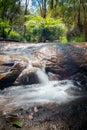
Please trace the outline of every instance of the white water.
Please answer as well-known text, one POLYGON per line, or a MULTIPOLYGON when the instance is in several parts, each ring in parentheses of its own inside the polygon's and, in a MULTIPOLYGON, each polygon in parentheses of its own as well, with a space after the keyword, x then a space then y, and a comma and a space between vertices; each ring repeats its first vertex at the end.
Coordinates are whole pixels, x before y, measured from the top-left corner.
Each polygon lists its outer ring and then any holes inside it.
POLYGON ((45 72, 44 68, 42 69, 38 68, 37 73, 36 73, 39 79, 40 83, 45 84, 49 83, 49 80, 47 74, 45 72))
MULTIPOLYGON (((81 88, 76 87, 73 83, 73 82, 69 80, 57 81, 49 81, 48 76, 46 74, 44 69, 39 69, 38 67, 37 75, 39 79, 40 83, 41 84, 37 84, 22 86, 13 86, 3 90, 4 91, 0 91, 0 109, 8 111, 8 110, 12 109, 21 105, 25 106, 26 105, 30 105, 36 103, 42 103, 40 104, 47 103, 58 103, 56 104, 66 103, 82 96, 81 88)), ((30 49, 27 47, 31 46, 32 48, 32 45, 26 45, 28 46, 23 45, 23 46, 18 44, 18 45, 13 46, 15 45, 11 44, 13 45, 9 44, 11 45, 5 46, 7 48, 4 48, 6 54, 21 54, 27 56, 29 59, 29 66, 25 69, 24 73, 28 72, 28 69, 32 68, 32 63, 31 65, 30 59, 32 59, 32 54, 29 52, 31 51, 33 52, 34 50, 30 48, 30 49)), ((45 66, 45 63, 41 63, 44 64, 45 66)), ((34 48, 34 45, 33 46, 34 48)))
POLYGON ((68 80, 58 81, 50 81, 49 82, 48 77, 44 71, 40 69, 38 69, 37 74, 40 80, 41 84, 28 85, 24 86, 16 86, 5 89, 1 92, 2 94, 0 96, 0 106, 4 106, 4 108, 2 107, 3 110, 7 110, 6 111, 11 109, 22 105, 25 106, 23 105, 28 105, 36 103, 42 103, 40 104, 47 103, 56 103, 60 104, 62 103, 66 103, 75 99, 81 96, 81 93, 80 88, 75 87, 77 86, 74 86, 73 82, 68 80))

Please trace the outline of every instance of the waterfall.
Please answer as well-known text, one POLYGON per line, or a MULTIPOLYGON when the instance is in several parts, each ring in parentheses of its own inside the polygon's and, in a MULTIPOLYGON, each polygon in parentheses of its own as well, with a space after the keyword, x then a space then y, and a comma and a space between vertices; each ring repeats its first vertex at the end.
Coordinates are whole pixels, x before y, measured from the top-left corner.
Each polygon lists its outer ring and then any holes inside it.
POLYGON ((49 81, 48 75, 46 74, 44 66, 43 68, 41 68, 33 67, 32 62, 33 61, 29 61, 29 66, 28 64, 27 70, 27 72, 29 68, 29 70, 32 69, 37 69, 36 74, 38 78, 40 83, 45 84, 47 84, 49 81))
POLYGON ((45 71, 45 69, 41 69, 39 67, 36 73, 40 82, 40 83, 45 84, 47 84, 49 81, 48 76, 45 71))

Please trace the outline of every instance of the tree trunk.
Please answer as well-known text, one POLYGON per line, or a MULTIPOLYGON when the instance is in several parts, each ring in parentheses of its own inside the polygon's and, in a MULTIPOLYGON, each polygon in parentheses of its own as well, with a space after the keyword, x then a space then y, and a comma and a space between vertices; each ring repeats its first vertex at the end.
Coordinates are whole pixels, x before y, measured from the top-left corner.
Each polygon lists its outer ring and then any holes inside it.
POLYGON ((84 28, 85 38, 86 43, 87 41, 87 22, 85 22, 84 24, 84 28))
POLYGON ((46 18, 46 0, 43 0, 42 3, 42 17, 45 18, 46 18))
POLYGON ((54 6, 54 1, 52 0, 49 1, 50 10, 52 10, 54 6))
POLYGON ((87 13, 86 0, 80 0, 82 5, 83 11, 83 19, 84 17, 83 21, 84 19, 84 25, 83 23, 85 37, 85 41, 87 41, 87 20, 86 13, 87 13))
MULTIPOLYGON (((25 10, 24 14, 25 18, 24 17, 24 22, 26 22, 26 17, 28 10, 29 0, 26 0, 25 5, 25 10)), ((24 32, 23 37, 27 36, 26 35, 26 25, 24 23, 24 32)))

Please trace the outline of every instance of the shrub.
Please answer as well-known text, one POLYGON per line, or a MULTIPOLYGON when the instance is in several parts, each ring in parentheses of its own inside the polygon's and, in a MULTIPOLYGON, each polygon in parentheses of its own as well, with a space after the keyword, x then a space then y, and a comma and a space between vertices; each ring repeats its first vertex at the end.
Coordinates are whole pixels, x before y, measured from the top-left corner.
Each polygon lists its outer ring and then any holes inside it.
POLYGON ((15 40, 19 40, 20 42, 20 38, 21 38, 19 34, 17 32, 13 31, 11 31, 8 37, 10 39, 15 40))
POLYGON ((56 40, 59 40, 57 41, 61 40, 61 37, 63 37, 65 33, 64 34, 65 30, 65 25, 63 24, 61 19, 57 20, 55 20, 51 18, 43 19, 42 17, 38 16, 30 16, 29 15, 28 20, 26 23, 27 33, 26 38, 28 41, 35 42, 35 41, 38 42, 43 42, 44 40, 48 40, 52 42, 56 40))
POLYGON ((83 33, 81 34, 80 35, 75 37, 70 40, 73 42, 85 42, 85 35, 83 33))
POLYGON ((3 21, 0 17, 0 37, 7 38, 8 37, 8 33, 11 27, 10 28, 9 21, 5 20, 7 21, 3 21))

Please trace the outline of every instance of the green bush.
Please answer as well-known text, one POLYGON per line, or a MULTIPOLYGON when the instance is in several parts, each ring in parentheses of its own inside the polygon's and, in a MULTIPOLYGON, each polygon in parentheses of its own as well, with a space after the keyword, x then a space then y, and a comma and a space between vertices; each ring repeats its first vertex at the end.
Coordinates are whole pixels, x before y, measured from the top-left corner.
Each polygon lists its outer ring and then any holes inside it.
POLYGON ((51 41, 52 42, 56 40, 59 41, 62 39, 60 38, 65 36, 63 35, 66 33, 64 33, 66 29, 65 30, 65 25, 63 24, 61 19, 57 20, 55 20, 51 18, 43 19, 42 17, 38 16, 30 16, 29 15, 28 20, 26 23, 27 32, 26 34, 26 38, 28 41, 35 42, 35 41, 38 42, 43 42, 45 40, 51 41))
POLYGON ((71 42, 85 42, 85 35, 83 33, 81 34, 80 35, 75 37, 71 39, 71 42))
POLYGON ((63 43, 67 43, 67 39, 65 35, 62 37, 61 38, 61 42, 63 43))
POLYGON ((5 20, 7 21, 3 21, 0 17, 0 37, 7 38, 8 37, 8 33, 11 27, 10 28, 9 21, 5 20))
POLYGON ((21 38, 19 34, 17 32, 13 31, 11 31, 8 37, 10 39, 15 40, 19 40, 20 42, 20 38, 21 38))

